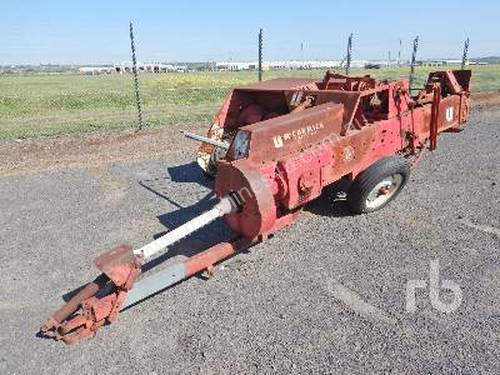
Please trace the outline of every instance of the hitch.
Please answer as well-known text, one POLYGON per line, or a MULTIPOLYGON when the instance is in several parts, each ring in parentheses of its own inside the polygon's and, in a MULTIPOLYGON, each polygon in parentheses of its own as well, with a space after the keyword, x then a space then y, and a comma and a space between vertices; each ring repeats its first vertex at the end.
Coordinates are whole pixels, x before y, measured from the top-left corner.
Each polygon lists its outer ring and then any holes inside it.
POLYGON ((141 272, 141 268, 146 260, 159 253, 169 246, 222 216, 236 211, 238 207, 233 197, 228 196, 221 199, 215 207, 184 224, 152 242, 134 251, 130 245, 120 245, 97 257, 94 261, 95 266, 102 272, 95 280, 88 284, 50 317, 40 328, 40 336, 62 341, 68 344, 73 344, 82 339, 94 336, 99 328, 116 320, 120 311, 170 286, 203 270, 211 270, 214 264, 228 257, 249 244, 247 240, 237 240, 231 243, 223 242, 187 259, 183 262, 177 263, 149 277, 143 279, 134 284, 141 272))
POLYGON ((92 337, 98 328, 115 320, 126 298, 128 292, 132 287, 141 270, 142 261, 139 257, 134 255, 132 247, 128 245, 120 245, 101 255, 94 260, 96 267, 103 272, 92 282, 88 284, 66 304, 54 313, 41 327, 40 332, 43 336, 63 341, 68 344, 73 344, 83 338, 92 337), (96 297, 97 293, 109 290, 108 294, 100 298, 96 297))

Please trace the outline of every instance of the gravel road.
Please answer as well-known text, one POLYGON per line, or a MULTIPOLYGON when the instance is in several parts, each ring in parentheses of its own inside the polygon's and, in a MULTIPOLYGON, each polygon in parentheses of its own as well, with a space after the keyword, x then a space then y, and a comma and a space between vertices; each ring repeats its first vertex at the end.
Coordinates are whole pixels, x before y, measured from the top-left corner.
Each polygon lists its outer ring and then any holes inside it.
MULTIPOLYGON (((139 246, 211 206, 210 184, 191 162, 193 156, 184 151, 147 159, 72 166, 0 177, 0 315, 2 323, 0 334, 0 373, 180 373, 381 373, 500 373, 500 212, 500 140, 499 136, 500 108, 475 111, 469 127, 461 134, 445 134, 439 139, 437 152, 427 154, 398 199, 379 213, 361 216, 349 216, 339 201, 332 210, 329 200, 323 197, 309 206, 296 223, 265 242, 217 266, 214 278, 194 277, 122 313, 118 322, 101 330, 95 338, 71 347, 35 337, 40 324, 61 304, 61 297, 97 274, 90 261, 96 255, 123 241, 139 246), (439 265, 440 281, 456 286, 461 296, 441 288, 438 304, 429 297, 430 265, 439 265), (429 287, 417 289, 415 312, 407 312, 407 285, 410 280, 425 280, 429 287), (458 309, 447 313, 442 310, 456 300, 458 309)), ((188 255, 228 236, 228 228, 219 220, 171 250, 172 258, 188 255)))

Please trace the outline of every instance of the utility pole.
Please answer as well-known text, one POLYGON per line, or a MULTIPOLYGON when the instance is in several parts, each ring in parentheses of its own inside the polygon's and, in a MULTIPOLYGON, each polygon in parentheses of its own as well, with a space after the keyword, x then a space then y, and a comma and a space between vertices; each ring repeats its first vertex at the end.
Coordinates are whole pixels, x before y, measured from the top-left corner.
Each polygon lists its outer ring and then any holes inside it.
POLYGON ((263 60, 263 30, 264 29, 260 28, 258 36, 258 82, 262 81, 263 71, 262 73, 263 66, 262 68, 263 60))
POLYGON ((348 38, 347 47, 346 61, 345 72, 346 75, 349 75, 351 63, 352 51, 352 43, 353 33, 351 33, 348 38))
POLYGON ((390 68, 391 64, 391 51, 388 51, 388 65, 390 68))
POLYGON ((468 56, 469 42, 469 37, 467 37, 464 43, 464 46, 462 60, 461 69, 464 70, 467 60, 468 56))
POLYGON ((415 74, 416 56, 418 48, 419 38, 418 34, 414 39, 413 44, 413 50, 411 60, 410 70, 409 83, 409 87, 411 93, 413 83, 415 78, 415 74))
POLYGON ((137 67, 137 61, 135 48, 133 26, 133 24, 130 20, 129 25, 129 33, 131 45, 132 64, 132 68, 134 83, 135 98, 136 102, 138 117, 138 131, 144 128, 143 114, 140 95, 139 86, 139 81, 137 67))

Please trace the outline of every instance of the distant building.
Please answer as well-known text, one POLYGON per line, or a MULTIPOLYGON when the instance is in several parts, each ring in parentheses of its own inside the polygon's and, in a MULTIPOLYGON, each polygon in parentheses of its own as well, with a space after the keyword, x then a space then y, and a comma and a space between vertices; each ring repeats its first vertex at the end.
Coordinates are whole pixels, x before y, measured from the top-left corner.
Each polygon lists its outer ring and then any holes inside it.
POLYGON ((79 67, 79 72, 83 74, 88 74, 92 75, 101 74, 109 74, 113 72, 115 68, 108 66, 103 66, 95 67, 89 66, 79 67))
MULTIPOLYGON (((441 60, 427 60, 421 61, 420 60, 419 65, 424 66, 437 66, 456 65, 461 65, 463 60, 459 59, 443 59, 441 60)), ((469 65, 468 61, 467 60, 465 65, 469 65)))
MULTIPOLYGON (((258 62, 217 62, 216 65, 216 70, 221 71, 235 71, 252 70, 256 70, 258 67, 258 62)), ((269 65, 265 64, 263 64, 263 68, 264 70, 268 70, 269 69, 269 65)))
POLYGON ((489 62, 485 61, 469 61, 467 65, 489 65, 489 62))
MULTIPOLYGON (((263 63, 263 70, 274 69, 272 70, 285 69, 322 69, 337 68, 341 67, 341 60, 281 60, 279 61, 267 61, 263 63)), ((216 62, 216 70, 223 71, 233 71, 256 70, 258 66, 258 62, 243 62, 232 61, 228 62, 216 62)), ((355 60, 351 62, 351 67, 362 67, 364 66, 369 62, 366 60, 355 60)))
MULTIPOLYGON (((152 73, 180 72, 184 72, 188 71, 188 67, 184 65, 177 65, 157 63, 137 63, 137 69, 139 72, 152 73)), ((132 73, 132 63, 124 63, 122 64, 114 64, 114 71, 118 73, 132 73)))

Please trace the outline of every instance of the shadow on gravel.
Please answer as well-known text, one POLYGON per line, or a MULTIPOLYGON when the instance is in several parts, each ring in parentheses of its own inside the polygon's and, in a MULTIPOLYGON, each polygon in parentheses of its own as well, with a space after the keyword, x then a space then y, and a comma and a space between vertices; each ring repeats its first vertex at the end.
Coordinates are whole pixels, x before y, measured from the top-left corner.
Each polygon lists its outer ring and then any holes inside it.
POLYGON ((338 217, 355 216, 348 208, 345 197, 345 193, 348 189, 351 183, 345 180, 341 180, 324 188, 321 196, 306 205, 305 210, 317 215, 331 217, 338 217))
MULTIPOLYGON (((169 230, 155 234, 152 238, 156 239, 210 209, 218 202, 213 192, 213 180, 203 173, 201 169, 195 161, 189 163, 167 168, 168 176, 145 180, 140 181, 139 184, 155 194, 163 198, 179 209, 163 214, 157 217, 161 224, 169 230), (169 188, 172 188, 171 182, 178 183, 196 183, 211 190, 200 200, 191 206, 184 207, 166 195, 169 188)), ((230 239, 233 235, 231 231, 222 220, 218 220, 192 234, 178 243, 171 246, 167 253, 151 261, 143 267, 143 272, 155 267, 170 258, 180 255, 188 257, 193 255, 204 249, 224 240, 230 239)), ((180 184, 178 188, 183 188, 180 184)))
MULTIPOLYGON (((165 262, 169 259, 177 256, 190 257, 220 242, 235 239, 235 235, 223 220, 219 219, 194 233, 177 243, 169 247, 167 252, 143 265, 142 272, 144 273, 156 267, 165 262)), ((211 192, 194 205, 161 215, 157 217, 161 224, 170 230, 174 229, 214 206, 216 202, 211 192)), ((67 302, 87 285, 83 285, 63 295, 63 300, 67 302)), ((156 239, 167 233, 167 231, 157 233, 153 237, 156 239)), ((194 277, 206 279, 205 275, 199 274, 194 277)), ((109 290, 106 289, 101 292, 105 295, 109 290)))
MULTIPOLYGON (((196 162, 189 163, 167 168, 168 176, 140 181, 139 184, 155 194, 165 199, 179 209, 163 214, 157 217, 161 224, 169 230, 157 233, 153 237, 156 239, 185 223, 213 207, 218 202, 213 191, 214 180, 204 174, 196 162), (203 198, 191 206, 183 207, 164 193, 168 191, 166 184, 173 183, 196 183, 210 190, 203 198)), ((225 221, 219 219, 194 233, 177 243, 169 247, 168 252, 154 259, 147 264, 143 266, 143 273, 159 265, 169 259, 180 255, 182 256, 189 257, 215 244, 233 238, 234 234, 224 222, 225 221)))
POLYGON ((185 164, 172 167, 168 167, 167 170, 171 180, 174 182, 184 183, 188 183, 192 182, 197 183, 207 188, 213 189, 214 182, 213 179, 209 177, 205 174, 197 163, 193 161, 193 162, 185 164))
MULTIPOLYGON (((165 234, 170 230, 174 229, 213 207, 217 201, 213 193, 213 180, 204 174, 196 162, 192 162, 186 164, 167 168, 168 176, 156 177, 139 181, 140 185, 156 195, 166 200, 179 209, 162 215, 157 217, 161 224, 169 230, 152 235, 155 240, 165 234), (168 195, 168 189, 171 188, 170 182, 181 183, 197 183, 211 190, 199 201, 193 205, 187 207, 183 207, 177 202, 171 199, 168 195)), ((195 232, 181 241, 169 247, 168 252, 150 261, 142 267, 142 273, 154 268, 171 258, 181 255, 182 256, 189 257, 219 242, 232 239, 234 235, 228 226, 222 220, 218 220, 195 232)), ((64 302, 67 302, 87 285, 85 284, 63 295, 64 302)))
POLYGON ((156 195, 166 200, 171 204, 178 208, 182 208, 182 206, 170 198, 167 194, 168 189, 166 185, 167 182, 184 183, 196 183, 206 188, 213 189, 213 180, 203 173, 201 169, 196 162, 193 162, 185 164, 167 168, 168 176, 155 177, 150 179, 146 179, 139 181, 139 185, 145 188, 156 195))

